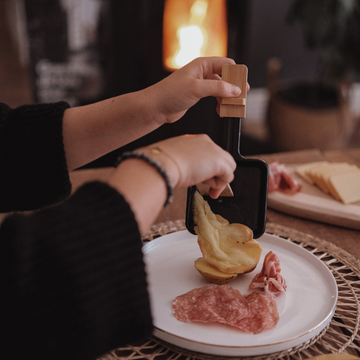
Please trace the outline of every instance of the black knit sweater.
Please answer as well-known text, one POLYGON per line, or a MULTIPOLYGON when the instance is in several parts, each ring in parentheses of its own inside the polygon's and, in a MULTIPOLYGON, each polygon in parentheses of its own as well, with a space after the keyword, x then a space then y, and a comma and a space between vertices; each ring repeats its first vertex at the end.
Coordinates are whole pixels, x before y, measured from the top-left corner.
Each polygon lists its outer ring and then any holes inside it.
POLYGON ((9 359, 94 359, 115 348, 151 334, 152 322, 139 230, 130 207, 121 195, 111 187, 99 182, 87 183, 69 198, 71 186, 67 169, 62 137, 62 116, 68 105, 64 103, 25 106, 12 110, 4 104, 0 104, 0 212, 16 212, 5 219, 0 228, 0 333, 1 339, 0 356, 9 359), (29 214, 18 211, 37 209, 29 214))

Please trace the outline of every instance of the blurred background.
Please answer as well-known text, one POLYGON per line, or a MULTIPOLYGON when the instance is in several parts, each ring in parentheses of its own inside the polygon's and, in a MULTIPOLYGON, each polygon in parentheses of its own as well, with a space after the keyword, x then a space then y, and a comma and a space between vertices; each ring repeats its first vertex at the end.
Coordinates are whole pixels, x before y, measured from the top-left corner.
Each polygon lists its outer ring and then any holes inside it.
MULTIPOLYGON (((355 0, 107 0, 0 0, 0 101, 14 107, 30 103, 65 101, 73 106, 82 105, 146 87, 162 79, 197 56, 229 56, 237 62, 248 66, 250 89, 247 100, 247 116, 242 122, 241 153, 246 156, 279 151, 290 151, 311 148, 326 150, 359 146, 360 137, 359 123, 360 105, 360 3, 355 0)), ((188 133, 208 133, 217 143, 221 144, 222 121, 215 112, 216 101, 210 97, 202 100, 175 124, 163 126, 154 132, 88 165, 90 167, 111 165, 120 152, 157 141, 163 138, 188 133)))

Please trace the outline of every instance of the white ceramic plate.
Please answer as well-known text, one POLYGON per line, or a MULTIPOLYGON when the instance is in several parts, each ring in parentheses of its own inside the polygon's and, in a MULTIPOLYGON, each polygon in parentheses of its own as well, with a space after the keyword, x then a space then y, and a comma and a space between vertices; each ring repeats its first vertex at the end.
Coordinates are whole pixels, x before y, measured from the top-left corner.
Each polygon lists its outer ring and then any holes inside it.
POLYGON ((254 272, 240 276, 229 284, 244 294, 249 293, 248 287, 252 279, 261 269, 264 257, 271 250, 276 253, 280 260, 283 275, 288 285, 287 292, 276 299, 280 318, 276 328, 256 335, 244 333, 236 329, 218 324, 184 323, 177 320, 172 314, 171 303, 174 298, 195 288, 203 286, 209 283, 198 273, 194 266, 194 262, 201 254, 197 242, 197 237, 185 230, 161 237, 146 244, 143 248, 144 256, 147 269, 152 311, 155 328, 154 335, 163 340, 189 350, 216 355, 233 356, 255 356, 285 350, 301 344, 319 334, 329 323, 335 310, 337 299, 337 285, 333 276, 327 267, 314 255, 297 245, 281 238, 267 234, 258 239, 263 249, 261 260, 254 272))

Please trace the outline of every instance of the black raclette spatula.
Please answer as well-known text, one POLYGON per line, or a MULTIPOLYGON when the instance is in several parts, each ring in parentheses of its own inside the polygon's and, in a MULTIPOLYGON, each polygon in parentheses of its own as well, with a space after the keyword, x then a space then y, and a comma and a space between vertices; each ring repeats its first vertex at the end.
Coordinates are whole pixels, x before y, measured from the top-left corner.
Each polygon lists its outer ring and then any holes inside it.
MULTIPOLYGON (((213 212, 220 215, 226 219, 231 223, 238 223, 243 224, 252 229, 254 238, 258 238, 264 233, 266 224, 267 193, 268 187, 268 178, 269 170, 267 164, 261 160, 244 158, 240 152, 241 124, 241 118, 246 118, 247 68, 245 65, 224 65, 222 69, 222 76, 223 80, 236 85, 242 89, 240 97, 236 98, 223 98, 220 107, 220 116, 223 122, 223 148, 229 152, 234 158, 237 164, 234 179, 230 185, 233 192, 234 196, 230 197, 221 196, 217 199, 213 199, 209 196, 203 196, 210 206, 213 212)), ((194 228, 196 225, 193 219, 193 205, 194 195, 197 190, 196 186, 188 188, 186 214, 186 227, 190 233, 195 234, 194 228)))

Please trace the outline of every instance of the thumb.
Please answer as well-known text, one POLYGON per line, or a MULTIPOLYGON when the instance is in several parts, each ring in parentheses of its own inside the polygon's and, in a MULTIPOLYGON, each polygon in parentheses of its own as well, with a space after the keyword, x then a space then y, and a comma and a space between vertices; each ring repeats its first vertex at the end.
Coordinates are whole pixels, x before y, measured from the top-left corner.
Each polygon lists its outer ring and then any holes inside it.
POLYGON ((210 79, 212 80, 206 79, 208 80, 201 80, 200 79, 201 83, 199 87, 199 90, 203 97, 204 95, 207 96, 222 97, 220 98, 227 97, 238 97, 241 93, 241 89, 237 86, 224 81, 219 79, 210 79))
POLYGON ((213 199, 217 199, 220 195, 224 189, 225 187, 225 186, 222 188, 218 189, 210 188, 209 191, 209 196, 213 199))

